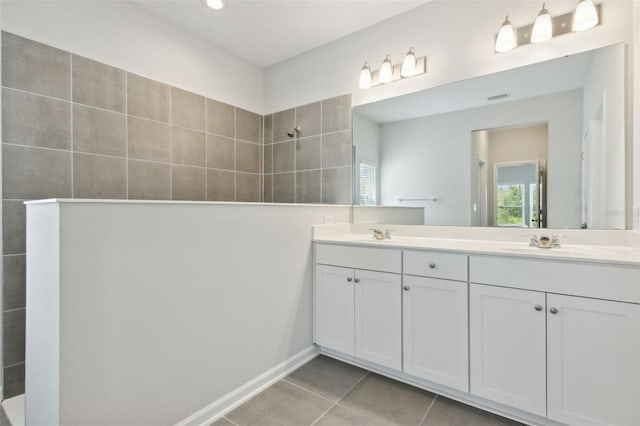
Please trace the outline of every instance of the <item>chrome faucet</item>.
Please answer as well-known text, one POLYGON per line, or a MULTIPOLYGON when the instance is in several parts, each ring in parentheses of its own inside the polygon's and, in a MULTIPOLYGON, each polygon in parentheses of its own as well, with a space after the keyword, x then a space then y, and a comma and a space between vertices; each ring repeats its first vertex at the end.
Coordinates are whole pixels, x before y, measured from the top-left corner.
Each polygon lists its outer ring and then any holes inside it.
POLYGON ((539 239, 538 241, 538 237, 536 234, 530 233, 532 234, 528 234, 530 238, 529 243, 529 247, 538 247, 539 239))
POLYGON ((562 237, 566 237, 566 235, 562 235, 554 234, 551 238, 551 244, 552 248, 561 248, 560 238, 562 237))
POLYGON ((378 240, 386 239, 385 238, 385 236, 381 230, 382 229, 376 228, 369 228, 369 230, 373 231, 373 237, 378 240))
POLYGON ((390 240, 391 238, 391 231, 393 231, 392 229, 386 228, 385 231, 384 238, 390 240))

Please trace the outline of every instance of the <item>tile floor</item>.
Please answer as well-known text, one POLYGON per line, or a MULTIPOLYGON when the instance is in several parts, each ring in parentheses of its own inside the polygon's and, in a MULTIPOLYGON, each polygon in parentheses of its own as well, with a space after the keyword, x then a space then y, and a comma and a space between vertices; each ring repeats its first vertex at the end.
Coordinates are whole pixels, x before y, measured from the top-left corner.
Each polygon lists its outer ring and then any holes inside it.
POLYGON ((331 426, 350 426, 354 425, 373 426, 393 425, 432 426, 460 426, 521 425, 515 422, 454 401, 450 399, 401 383, 325 356, 319 356, 215 422, 210 426, 300 426, 304 425, 331 426))

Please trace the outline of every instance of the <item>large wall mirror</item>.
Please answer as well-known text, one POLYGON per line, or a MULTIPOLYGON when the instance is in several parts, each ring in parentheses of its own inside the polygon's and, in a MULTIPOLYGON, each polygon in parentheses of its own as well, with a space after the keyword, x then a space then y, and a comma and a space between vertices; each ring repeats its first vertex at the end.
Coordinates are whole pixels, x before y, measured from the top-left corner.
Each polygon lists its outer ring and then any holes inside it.
MULTIPOLYGON (((579 54, 450 84, 374 103, 358 106, 353 109, 354 177, 354 205, 397 206, 423 208, 425 225, 437 225, 611 229, 625 229, 625 48, 622 43, 579 54)), ((361 221, 355 207, 354 222, 361 221)))

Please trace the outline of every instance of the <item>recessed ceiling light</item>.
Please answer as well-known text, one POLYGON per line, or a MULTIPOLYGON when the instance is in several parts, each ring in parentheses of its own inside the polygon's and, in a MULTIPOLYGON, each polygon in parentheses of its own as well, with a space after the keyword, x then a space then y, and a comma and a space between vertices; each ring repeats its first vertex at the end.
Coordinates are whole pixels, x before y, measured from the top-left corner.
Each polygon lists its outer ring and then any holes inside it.
POLYGON ((206 0, 206 5, 215 10, 220 10, 224 8, 224 4, 222 0, 206 0))

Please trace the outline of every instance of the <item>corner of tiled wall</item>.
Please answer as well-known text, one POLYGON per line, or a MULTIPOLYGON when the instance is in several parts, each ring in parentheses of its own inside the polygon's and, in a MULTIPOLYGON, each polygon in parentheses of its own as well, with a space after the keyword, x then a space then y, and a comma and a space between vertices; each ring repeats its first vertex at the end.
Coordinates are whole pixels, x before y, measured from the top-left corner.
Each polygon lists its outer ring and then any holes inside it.
POLYGON ((351 95, 344 95, 270 114, 264 117, 264 201, 282 203, 314 203, 351 204, 352 152, 351 95), (301 127, 297 137, 291 138, 286 134, 297 126, 301 127))

